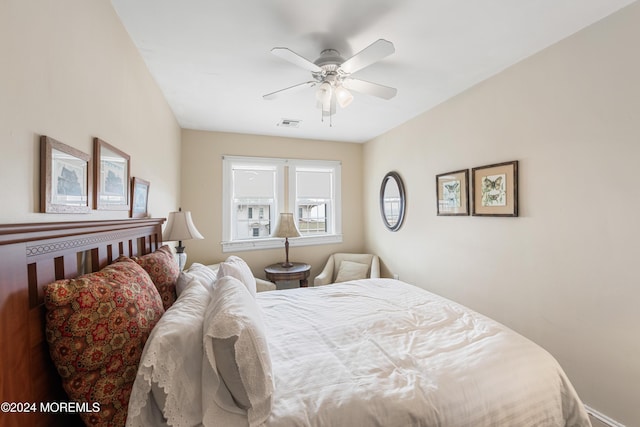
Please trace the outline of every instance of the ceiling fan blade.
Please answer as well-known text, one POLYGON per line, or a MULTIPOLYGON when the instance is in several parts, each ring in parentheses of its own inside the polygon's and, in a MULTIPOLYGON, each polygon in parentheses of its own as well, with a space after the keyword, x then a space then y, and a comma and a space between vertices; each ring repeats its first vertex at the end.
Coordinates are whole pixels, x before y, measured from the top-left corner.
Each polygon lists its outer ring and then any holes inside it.
POLYGON ((320 72, 323 70, 321 68, 312 62, 287 48, 280 47, 276 47, 271 50, 273 54, 302 68, 312 72, 320 72))
POLYGON ((348 74, 353 73, 370 65, 395 52, 394 46, 392 42, 382 39, 380 39, 354 55, 341 64, 339 70, 348 74))
POLYGON ((306 88, 307 87, 312 87, 316 85, 318 81, 310 81, 302 83, 282 89, 265 95, 263 95, 263 99, 267 100, 271 100, 275 99, 284 92, 294 91, 306 88))
POLYGON ((371 95, 388 100, 394 97, 397 93, 397 89, 390 87, 358 79, 348 78, 344 79, 342 83, 344 87, 361 93, 371 95))

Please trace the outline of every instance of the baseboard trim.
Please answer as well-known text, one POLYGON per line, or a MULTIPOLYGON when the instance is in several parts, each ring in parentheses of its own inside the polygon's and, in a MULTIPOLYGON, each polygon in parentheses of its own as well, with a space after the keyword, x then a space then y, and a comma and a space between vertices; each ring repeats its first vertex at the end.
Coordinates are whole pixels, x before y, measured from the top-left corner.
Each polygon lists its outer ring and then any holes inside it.
POLYGON ((604 414, 594 409, 587 405, 584 405, 587 413, 592 417, 603 423, 608 426, 613 427, 624 427, 626 426, 616 421, 604 414))

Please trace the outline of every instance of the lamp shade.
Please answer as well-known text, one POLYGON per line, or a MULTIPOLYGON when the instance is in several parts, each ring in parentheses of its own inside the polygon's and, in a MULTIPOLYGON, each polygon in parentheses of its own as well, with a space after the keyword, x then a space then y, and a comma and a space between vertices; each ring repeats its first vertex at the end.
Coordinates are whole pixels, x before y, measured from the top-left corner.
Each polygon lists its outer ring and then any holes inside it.
POLYGON ((298 230, 293 217, 293 213, 281 213, 279 219, 278 223, 272 237, 285 238, 299 237, 301 236, 298 230))
POLYGON ((167 225, 163 233, 163 241, 180 241, 194 239, 202 239, 204 238, 199 232, 193 223, 190 211, 181 211, 181 209, 176 212, 170 212, 167 225))

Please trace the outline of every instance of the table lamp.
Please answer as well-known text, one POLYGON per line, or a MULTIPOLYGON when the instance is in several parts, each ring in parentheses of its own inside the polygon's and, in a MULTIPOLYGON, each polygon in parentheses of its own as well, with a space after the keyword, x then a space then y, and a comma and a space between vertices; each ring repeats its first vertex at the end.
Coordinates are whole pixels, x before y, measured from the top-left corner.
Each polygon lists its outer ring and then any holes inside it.
POLYGON ((285 238, 285 248, 286 258, 285 262, 280 265, 284 268, 289 268, 293 266, 293 264, 289 262, 289 245, 288 238, 293 238, 301 236, 297 228, 293 217, 293 213, 281 213, 279 219, 278 223, 272 237, 285 238))
POLYGON ((163 233, 163 241, 178 241, 178 245, 176 247, 176 253, 180 270, 181 272, 184 268, 186 263, 187 255, 185 251, 184 253, 185 248, 182 244, 182 240, 199 239, 205 238, 199 233, 192 220, 190 211, 182 211, 180 207, 178 212, 170 212, 167 224, 163 233))

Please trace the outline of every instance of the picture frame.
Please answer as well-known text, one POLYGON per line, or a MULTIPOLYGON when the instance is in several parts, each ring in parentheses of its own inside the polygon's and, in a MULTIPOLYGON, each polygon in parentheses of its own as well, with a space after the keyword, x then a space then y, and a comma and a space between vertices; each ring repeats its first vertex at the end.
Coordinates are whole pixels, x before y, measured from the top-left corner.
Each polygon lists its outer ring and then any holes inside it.
POLYGON ((464 169, 440 174, 436 175, 437 216, 469 216, 469 173, 468 169, 464 169))
POLYGON ((130 210, 130 156, 112 145, 98 138, 94 138, 94 205, 97 210, 130 210))
POLYGON ((135 218, 144 218, 148 216, 148 199, 150 183, 143 179, 133 176, 131 184, 131 202, 130 217, 135 218))
POLYGON ((87 213, 91 212, 92 180, 92 168, 90 155, 43 134, 40 138, 40 213, 87 213))
POLYGON ((473 192, 473 210, 472 214, 475 216, 493 216, 514 217, 518 217, 518 161, 512 161, 477 167, 472 169, 473 192))

